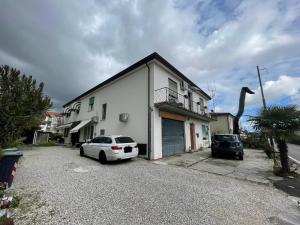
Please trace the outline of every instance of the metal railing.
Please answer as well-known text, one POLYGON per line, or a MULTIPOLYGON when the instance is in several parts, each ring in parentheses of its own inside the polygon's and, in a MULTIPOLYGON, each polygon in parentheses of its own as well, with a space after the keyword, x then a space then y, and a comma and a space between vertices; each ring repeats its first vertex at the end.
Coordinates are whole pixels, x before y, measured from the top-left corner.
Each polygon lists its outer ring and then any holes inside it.
POLYGON ((200 102, 196 102, 191 100, 188 95, 183 95, 170 89, 166 87, 158 89, 154 91, 154 103, 166 103, 166 102, 180 108, 184 108, 185 109, 201 115, 204 115, 209 117, 209 114, 205 113, 205 108, 203 105, 202 107, 200 102))

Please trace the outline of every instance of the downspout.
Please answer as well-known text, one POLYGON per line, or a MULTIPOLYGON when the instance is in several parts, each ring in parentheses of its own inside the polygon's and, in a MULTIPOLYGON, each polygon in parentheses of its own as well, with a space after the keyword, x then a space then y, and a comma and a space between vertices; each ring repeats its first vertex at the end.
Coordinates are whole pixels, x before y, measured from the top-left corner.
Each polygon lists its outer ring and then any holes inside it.
POLYGON ((152 159, 151 158, 151 115, 150 98, 150 68, 148 64, 146 62, 146 65, 148 69, 148 82, 147 87, 148 85, 147 89, 148 93, 148 143, 147 148, 148 146, 147 152, 148 160, 152 159))

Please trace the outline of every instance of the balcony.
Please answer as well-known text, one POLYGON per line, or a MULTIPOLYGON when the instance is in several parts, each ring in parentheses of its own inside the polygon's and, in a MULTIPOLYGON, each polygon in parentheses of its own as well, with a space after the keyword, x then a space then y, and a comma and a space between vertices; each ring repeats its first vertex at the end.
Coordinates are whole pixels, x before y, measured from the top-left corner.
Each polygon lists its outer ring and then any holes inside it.
POLYGON ((200 102, 196 102, 191 100, 189 95, 183 95, 172 90, 166 87, 163 88, 155 90, 154 95, 154 105, 158 108, 162 110, 172 112, 191 117, 199 119, 206 121, 211 121, 211 117, 209 113, 205 113, 205 108, 200 102))

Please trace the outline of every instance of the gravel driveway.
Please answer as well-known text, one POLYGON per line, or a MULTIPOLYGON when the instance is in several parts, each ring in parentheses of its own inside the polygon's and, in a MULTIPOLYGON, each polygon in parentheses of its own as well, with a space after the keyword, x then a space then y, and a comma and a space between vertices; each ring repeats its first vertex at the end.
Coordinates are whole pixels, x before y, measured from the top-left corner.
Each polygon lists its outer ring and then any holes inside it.
POLYGON ((17 224, 78 224, 82 225, 101 224, 191 224, 276 224, 277 216, 294 215, 299 214, 299 210, 295 204, 287 198, 285 194, 269 185, 261 185, 231 178, 183 168, 155 164, 152 162, 140 159, 106 165, 101 165, 95 160, 79 157, 79 150, 73 150, 63 147, 43 147, 25 151, 17 172, 14 189, 23 196, 20 206, 15 215, 17 224))

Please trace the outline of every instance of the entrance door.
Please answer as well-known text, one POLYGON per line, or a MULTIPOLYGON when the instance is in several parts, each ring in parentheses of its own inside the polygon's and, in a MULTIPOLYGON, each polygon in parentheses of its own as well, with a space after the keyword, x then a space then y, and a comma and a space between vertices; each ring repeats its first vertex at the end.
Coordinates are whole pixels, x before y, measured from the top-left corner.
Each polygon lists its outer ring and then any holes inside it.
POLYGON ((190 125, 190 131, 191 145, 191 149, 194 150, 196 149, 195 136, 195 126, 192 122, 190 125))
POLYGON ((169 119, 162 119, 162 157, 169 156, 176 154, 180 154, 185 152, 184 129, 184 122, 182 121, 173 120, 169 119))

